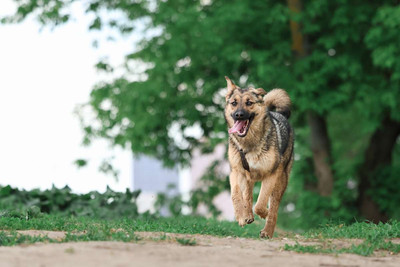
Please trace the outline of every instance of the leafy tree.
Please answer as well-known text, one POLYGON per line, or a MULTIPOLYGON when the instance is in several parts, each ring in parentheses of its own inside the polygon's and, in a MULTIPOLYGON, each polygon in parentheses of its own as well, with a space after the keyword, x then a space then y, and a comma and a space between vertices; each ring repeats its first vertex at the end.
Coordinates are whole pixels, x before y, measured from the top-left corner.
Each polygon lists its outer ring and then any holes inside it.
MULTIPOLYGON (((101 127, 93 124, 84 125, 87 143, 94 138, 107 138, 116 145, 129 146, 134 153, 144 153, 161 159, 168 165, 187 163, 194 148, 211 151, 213 147, 228 138, 223 116, 224 98, 224 76, 229 75, 240 85, 251 83, 269 89, 276 87, 286 88, 294 101, 293 123, 296 129, 296 161, 285 199, 286 204, 295 204, 294 211, 282 205, 282 217, 292 221, 301 214, 304 220, 297 220, 299 226, 311 226, 335 216, 349 221, 357 214, 374 221, 384 221, 391 216, 400 216, 394 208, 398 202, 400 153, 399 152, 400 116, 397 110, 400 105, 400 64, 396 59, 400 54, 398 31, 400 27, 400 8, 397 1, 389 0, 379 1, 310 1, 235 0, 231 1, 137 0, 90 0, 86 6, 87 13, 95 14, 89 29, 94 30, 112 27, 124 34, 130 34, 139 24, 145 27, 141 40, 127 57, 125 74, 111 82, 102 82, 93 89, 89 104, 95 111, 101 127), (117 11, 122 15, 119 20, 108 19, 101 15, 105 11, 117 11), (206 138, 197 138, 196 131, 206 138)), ((42 0, 15 1, 19 7, 15 15, 3 18, 3 22, 18 22, 30 15, 35 15, 43 25, 57 26, 71 19, 70 6, 78 1, 42 0)), ((99 62, 97 67, 107 72, 114 69, 105 62, 99 62)))

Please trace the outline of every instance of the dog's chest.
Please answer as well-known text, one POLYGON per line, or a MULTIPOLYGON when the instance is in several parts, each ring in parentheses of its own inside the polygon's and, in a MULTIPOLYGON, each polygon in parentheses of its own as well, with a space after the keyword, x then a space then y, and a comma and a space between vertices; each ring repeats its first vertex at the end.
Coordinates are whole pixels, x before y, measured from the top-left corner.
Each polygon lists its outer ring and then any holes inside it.
POLYGON ((250 169, 255 169, 253 170, 261 171, 265 169, 267 161, 266 163, 265 157, 263 157, 254 153, 249 153, 245 155, 248 162, 250 169))
POLYGON ((273 166, 274 157, 273 153, 263 152, 265 153, 257 153, 251 152, 246 154, 246 159, 249 165, 250 171, 251 172, 256 172, 261 174, 270 172, 272 169, 274 165, 273 166))

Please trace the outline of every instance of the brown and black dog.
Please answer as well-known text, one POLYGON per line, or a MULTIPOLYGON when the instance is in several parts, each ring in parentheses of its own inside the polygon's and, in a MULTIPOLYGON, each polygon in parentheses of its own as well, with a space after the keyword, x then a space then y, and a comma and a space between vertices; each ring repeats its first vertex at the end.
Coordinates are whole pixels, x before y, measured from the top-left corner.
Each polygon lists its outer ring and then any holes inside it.
POLYGON ((265 227, 260 231, 260 237, 267 237, 272 238, 276 224, 279 205, 287 184, 293 161, 294 132, 288 122, 290 111, 291 102, 287 93, 281 89, 274 89, 267 93, 263 88, 248 88, 242 89, 235 85, 229 78, 225 76, 227 84, 225 116, 229 129, 229 146, 228 155, 231 169, 230 178, 231 193, 236 219, 240 226, 252 223, 254 219, 252 208, 253 204, 253 189, 255 182, 261 181, 261 188, 254 212, 266 221, 265 227))

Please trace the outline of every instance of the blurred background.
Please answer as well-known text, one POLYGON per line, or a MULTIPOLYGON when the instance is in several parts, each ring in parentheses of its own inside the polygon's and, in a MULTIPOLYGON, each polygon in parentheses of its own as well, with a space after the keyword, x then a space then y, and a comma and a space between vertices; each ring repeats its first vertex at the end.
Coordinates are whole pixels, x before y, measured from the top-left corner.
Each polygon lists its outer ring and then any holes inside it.
POLYGON ((282 1, 254 0, 227 1, 217 0, 86 0, 3 0, 0 4, 0 161, 1 207, 17 202, 27 207, 36 205, 43 211, 51 211, 51 205, 43 206, 43 199, 52 203, 63 202, 55 208, 60 211, 72 206, 91 215, 82 205, 77 208, 74 198, 89 202, 99 194, 107 194, 104 206, 122 202, 123 211, 130 215, 129 205, 137 207, 135 214, 148 211, 165 215, 198 214, 233 220, 228 181, 229 167, 226 159, 227 131, 223 115, 226 74, 240 86, 251 85, 269 90, 277 87, 286 89, 294 103, 291 120, 296 133, 295 162, 288 187, 280 208, 279 226, 289 229, 303 230, 333 221, 349 222, 365 219, 376 223, 400 218, 400 112, 400 1, 327 1, 293 0, 282 1))

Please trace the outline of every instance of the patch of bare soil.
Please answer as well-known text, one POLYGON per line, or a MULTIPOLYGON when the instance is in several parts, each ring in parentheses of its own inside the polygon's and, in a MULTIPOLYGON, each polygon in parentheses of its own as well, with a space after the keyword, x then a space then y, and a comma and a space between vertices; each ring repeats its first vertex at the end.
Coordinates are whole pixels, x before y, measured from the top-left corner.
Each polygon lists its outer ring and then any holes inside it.
MULTIPOLYGON (((136 233, 144 239, 135 243, 111 242, 87 242, 52 244, 39 244, 10 247, 0 247, 0 266, 38 266, 42 267, 49 266, 136 266, 241 266, 259 265, 281 267, 286 266, 313 266, 336 267, 345 266, 349 267, 362 266, 400 266, 400 255, 391 255, 368 257, 347 254, 335 255, 301 254, 282 250, 283 244, 292 244, 296 242, 288 239, 257 240, 227 237, 222 238, 210 236, 155 233, 144 232, 136 233), (196 246, 184 246, 176 242, 176 238, 196 239, 196 246)), ((65 233, 61 232, 39 231, 22 231, 23 234, 39 235, 43 234, 53 238, 62 238, 65 233)))

